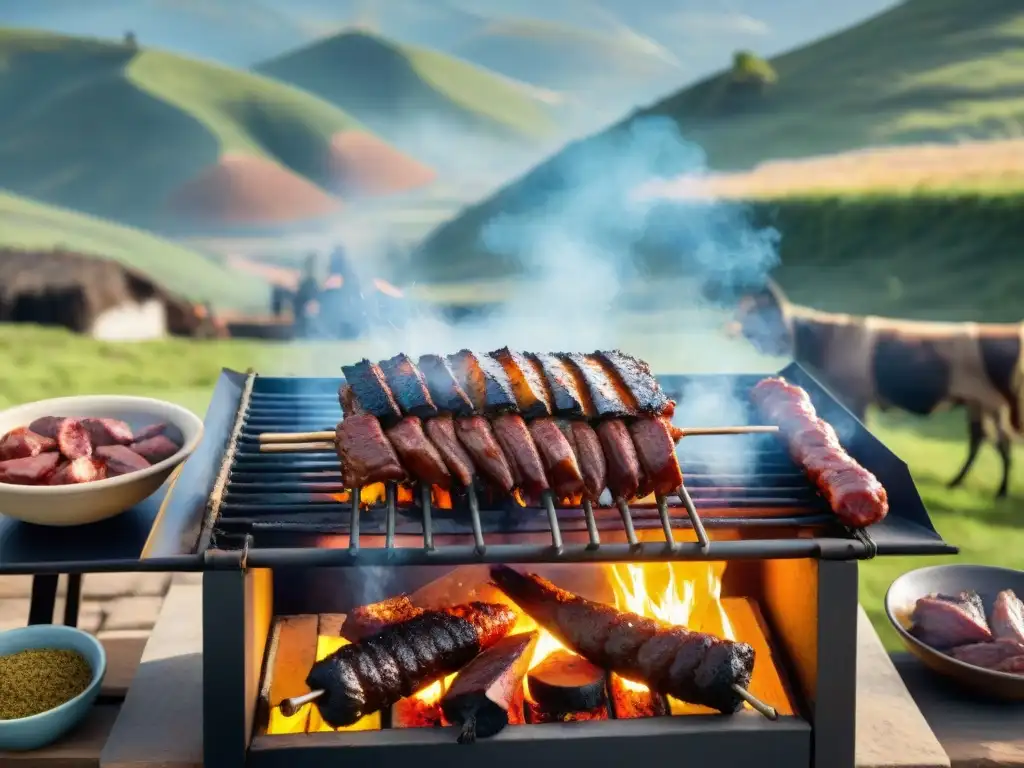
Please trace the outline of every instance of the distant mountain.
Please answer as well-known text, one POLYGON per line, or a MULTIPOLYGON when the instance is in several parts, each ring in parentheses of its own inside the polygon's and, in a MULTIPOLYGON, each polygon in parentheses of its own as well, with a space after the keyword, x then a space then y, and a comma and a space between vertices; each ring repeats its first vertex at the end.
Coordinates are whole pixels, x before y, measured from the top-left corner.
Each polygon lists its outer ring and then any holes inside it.
POLYGON ((675 176, 701 168, 705 152, 711 168, 744 169, 766 160, 812 156, 873 146, 1020 136, 1024 117, 1024 69, 1020 65, 1020 51, 1024 50, 1024 5, 1017 0, 910 0, 850 29, 771 60, 778 81, 760 90, 739 86, 728 71, 712 76, 644 110, 637 111, 605 131, 571 145, 434 231, 419 248, 426 263, 433 257, 492 265, 499 249, 503 258, 514 260, 518 248, 530 245, 510 236, 528 229, 531 222, 557 227, 563 213, 585 206, 591 226, 606 207, 609 213, 622 205, 629 187, 658 176, 675 176), (495 250, 492 226, 498 220, 521 223, 495 250))
MULTIPOLYGON (((397 190, 430 182, 432 172, 378 140, 352 142, 352 135, 366 132, 355 119, 316 96, 264 77, 155 50, 24 30, 0 30, 0 157, 0 186, 41 200, 117 220, 158 227, 173 226, 193 220, 232 225, 275 225, 332 215, 341 204, 330 192, 360 193, 352 185, 356 166, 367 165, 361 154, 371 148, 409 171, 397 190)), ((370 185, 374 194, 382 192, 379 185, 370 185)))
POLYGON ((379 135, 422 158, 434 159, 470 149, 460 145, 460 138, 488 141, 509 148, 550 144, 560 134, 556 117, 557 97, 436 51, 399 43, 362 31, 346 31, 257 66, 258 73, 300 87, 343 109, 379 135))

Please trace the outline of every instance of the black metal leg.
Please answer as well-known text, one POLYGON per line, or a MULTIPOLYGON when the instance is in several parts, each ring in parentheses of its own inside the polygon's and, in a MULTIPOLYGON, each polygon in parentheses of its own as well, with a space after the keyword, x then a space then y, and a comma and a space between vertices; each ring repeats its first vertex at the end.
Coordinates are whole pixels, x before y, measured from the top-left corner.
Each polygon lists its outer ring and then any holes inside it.
POLYGON ((49 624, 53 622, 59 574, 40 574, 33 577, 28 624, 32 625, 41 624, 49 624))
POLYGON ((63 622, 65 626, 76 627, 79 615, 79 611, 81 599, 82 581, 82 574, 68 574, 66 597, 63 622))

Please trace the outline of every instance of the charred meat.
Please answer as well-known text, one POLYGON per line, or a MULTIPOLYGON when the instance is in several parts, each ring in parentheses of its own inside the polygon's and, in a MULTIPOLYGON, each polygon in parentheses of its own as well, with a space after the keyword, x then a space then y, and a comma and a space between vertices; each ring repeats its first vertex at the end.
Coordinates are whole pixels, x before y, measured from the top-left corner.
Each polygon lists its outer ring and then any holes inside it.
POLYGON ((1024 655, 1024 645, 1008 640, 997 640, 993 642, 974 643, 953 648, 947 654, 955 659, 971 665, 992 669, 1008 659, 1024 655))
POLYGON ((456 434, 454 420, 451 415, 443 414, 426 421, 424 426, 427 436, 437 450, 455 481, 463 487, 468 487, 472 483, 475 470, 472 460, 469 455, 460 443, 456 434))
POLYGON ((540 368, 523 353, 505 347, 488 355, 501 365, 508 379, 517 402, 518 408, 524 417, 532 419, 550 415, 552 411, 551 398, 543 372, 540 368))
POLYGON ((594 354, 613 375, 616 386, 620 392, 628 392, 639 411, 649 414, 671 417, 674 413, 675 403, 664 393, 646 362, 619 350, 599 351, 594 354))
POLYGON ((451 476, 445 463, 437 449, 424 432, 422 421, 416 417, 411 416, 403 419, 386 431, 386 437, 393 447, 401 462, 412 476, 418 480, 429 485, 436 485, 444 489, 451 488, 451 476))
POLYGON ((402 412, 390 388, 380 365, 365 359, 353 365, 342 366, 346 381, 361 410, 379 418, 385 425, 389 425, 402 417, 402 412))
POLYGON ((391 393, 404 414, 424 418, 437 414, 438 410, 432 399, 424 376, 413 360, 404 354, 399 354, 387 360, 381 361, 380 368, 391 393))
POLYGON ((457 353, 449 356, 448 360, 459 384, 468 395, 478 413, 499 413, 518 410, 517 402, 512 390, 512 386, 500 363, 485 355, 480 355, 465 348, 457 353))
POLYGON ((487 420, 480 416, 472 416, 455 419, 455 431, 461 444, 472 458, 474 464, 501 492, 510 493, 515 486, 512 470, 487 420))
POLYGON ((341 628, 341 635, 352 642, 357 642, 376 634, 388 626, 406 621, 421 615, 424 611, 414 605, 408 596, 403 594, 391 597, 379 602, 355 608, 347 614, 341 628))
POLYGON ((323 721, 334 728, 350 725, 366 715, 383 709, 448 675, 458 671, 484 650, 493 646, 510 632, 516 622, 516 613, 503 604, 472 603, 438 611, 427 611, 404 622, 387 626, 376 634, 346 646, 313 665, 306 680, 309 689, 325 691, 315 702, 323 721))
POLYGON ((549 418, 539 418, 529 423, 529 432, 535 443, 543 461, 557 498, 575 497, 584 491, 583 477, 575 454, 569 441, 553 420, 549 418))
POLYGON ((642 471, 637 454, 627 427, 620 419, 614 419, 598 423, 596 430, 606 459, 608 488, 616 499, 629 499, 635 497, 640 487, 642 471))
POLYGON ((587 600, 567 591, 536 575, 525 575, 505 566, 495 566, 490 573, 498 586, 523 610, 564 644, 597 666, 617 673, 627 679, 645 684, 654 691, 688 702, 710 707, 725 713, 734 713, 743 706, 743 700, 732 686, 748 687, 754 668, 754 650, 750 645, 688 630, 587 600))
POLYGON ((549 489, 549 485, 539 452, 522 417, 518 414, 503 414, 494 418, 492 422, 495 436, 509 462, 516 485, 531 494, 539 494, 549 489))
POLYGON ((683 484, 682 472, 676 455, 674 442, 668 428, 667 421, 662 418, 647 418, 634 420, 628 427, 641 466, 644 472, 646 483, 655 494, 668 495, 678 490, 683 484))
POLYGON ((467 416, 472 414, 474 410, 473 404, 469 397, 460 385, 448 362, 443 356, 428 354, 420 357, 418 363, 427 385, 432 400, 440 411, 450 413, 456 416, 467 416))

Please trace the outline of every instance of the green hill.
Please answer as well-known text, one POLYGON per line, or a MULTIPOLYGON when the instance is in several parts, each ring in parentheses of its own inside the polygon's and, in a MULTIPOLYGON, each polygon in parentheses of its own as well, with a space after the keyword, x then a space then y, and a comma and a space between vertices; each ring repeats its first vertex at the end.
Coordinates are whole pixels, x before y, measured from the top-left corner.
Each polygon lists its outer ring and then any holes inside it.
POLYGON ((451 126, 511 142, 538 143, 554 137, 557 127, 551 106, 542 100, 536 90, 450 56, 421 47, 400 44, 369 32, 347 31, 259 65, 258 72, 305 89, 338 106, 380 134, 402 146, 424 129, 421 125, 451 126))
POLYGON ((866 22, 771 60, 779 80, 762 93, 742 93, 730 85, 729 72, 704 80, 633 116, 667 115, 677 122, 688 136, 706 150, 712 167, 732 169, 746 167, 766 159, 816 155, 875 145, 1021 136, 1024 130, 1024 5, 1017 0, 908 0, 866 22))
POLYGON ((329 184, 328 171, 332 136, 358 126, 346 113, 312 95, 264 77, 160 51, 38 32, 0 29, 0 185, 25 195, 110 218, 144 224, 167 224, 161 213, 172 190, 229 154, 261 160, 261 169, 299 175, 325 186, 329 184))
POLYGON ((112 259, 143 272, 172 292, 196 301, 211 301, 215 306, 240 309, 266 306, 267 285, 252 276, 230 270, 213 258, 136 229, 0 192, 0 247, 47 249, 60 246, 75 251, 112 259))

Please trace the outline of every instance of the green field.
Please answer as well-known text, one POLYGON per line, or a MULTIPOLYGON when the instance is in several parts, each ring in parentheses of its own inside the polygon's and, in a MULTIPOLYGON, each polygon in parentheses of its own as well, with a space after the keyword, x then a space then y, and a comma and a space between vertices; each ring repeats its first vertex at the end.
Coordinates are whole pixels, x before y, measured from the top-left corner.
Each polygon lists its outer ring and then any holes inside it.
POLYGON ((240 309, 266 306, 268 288, 265 284, 250 275, 237 273, 222 264, 219 260, 143 231, 20 197, 0 192, 0 247, 35 249, 65 248, 73 251, 112 259, 143 272, 169 291, 195 301, 210 301, 217 307, 240 309))
MULTIPOLYGON (((11 363, 0 372, 0 406, 41 398, 81 393, 133 393, 170 399, 202 414, 222 365, 243 371, 251 366, 265 374, 336 375, 340 363, 374 351, 355 343, 320 346, 280 346, 256 343, 167 341, 132 344, 96 343, 56 330, 0 326, 0 357, 11 363)), ((950 492, 944 485, 960 466, 965 453, 963 420, 959 413, 926 420, 872 413, 869 426, 897 454, 908 462, 937 528, 948 541, 962 548, 959 558, 881 558, 862 565, 861 601, 892 649, 897 640, 886 624, 881 606, 885 589, 897 575, 907 570, 943 560, 995 564, 1024 569, 1024 529, 1018 512, 1024 499, 1024 483, 1018 475, 1011 487, 1011 498, 997 503, 991 498, 998 483, 998 464, 993 449, 983 451, 975 470, 963 488, 950 492)), ((708 336, 678 338, 668 357, 657 358, 657 349, 664 350, 670 333, 646 332, 647 328, 665 326, 640 320, 618 342, 649 358, 658 370, 680 369, 708 344, 708 336)), ((738 352, 732 362, 735 370, 771 370, 780 364, 738 352)), ((1024 461, 1024 450, 1016 450, 1016 462, 1024 461)), ((730 345, 718 339, 719 348, 730 345)))
POLYGON ((300 87, 344 109, 384 137, 399 140, 423 129, 416 126, 438 124, 436 131, 461 129, 508 142, 517 141, 531 143, 549 139, 557 132, 552 107, 540 99, 535 90, 456 58, 425 48, 400 44, 367 32, 346 31, 261 64, 255 70, 264 75, 300 87))
POLYGON ((23 30, 0 30, 0 109, 6 114, 0 125, 0 187, 41 200, 112 219, 157 227, 169 225, 165 205, 171 192, 228 153, 264 159, 323 185, 330 140, 335 133, 357 127, 356 121, 336 107, 308 93, 261 76, 157 50, 137 49, 125 45, 23 30))

